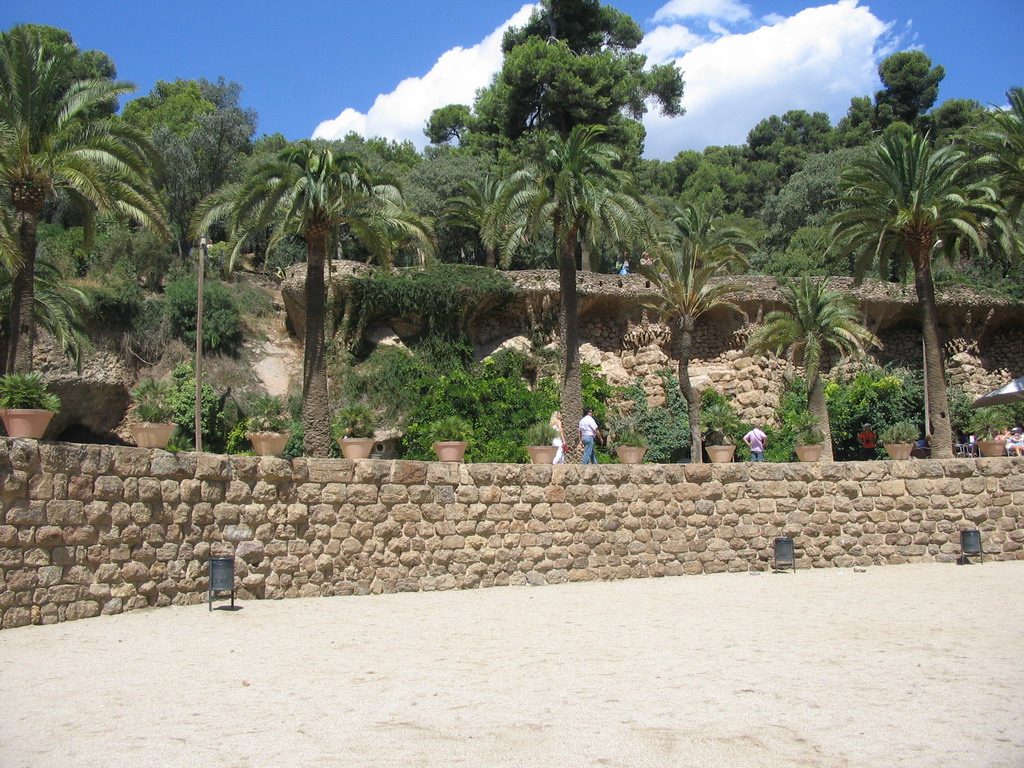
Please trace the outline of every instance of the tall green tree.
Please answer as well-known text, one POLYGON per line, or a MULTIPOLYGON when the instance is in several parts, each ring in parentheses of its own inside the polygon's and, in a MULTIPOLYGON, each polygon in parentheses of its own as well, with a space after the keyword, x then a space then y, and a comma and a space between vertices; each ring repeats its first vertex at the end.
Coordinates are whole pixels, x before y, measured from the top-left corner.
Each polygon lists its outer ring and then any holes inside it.
POLYGON ((692 205, 678 206, 672 217, 667 247, 657 252, 652 265, 642 266, 640 271, 649 279, 655 295, 643 303, 657 310, 673 328, 679 340, 678 380, 680 391, 686 403, 691 437, 691 462, 702 462, 700 418, 700 394, 692 387, 689 371, 694 329, 698 320, 709 311, 720 307, 736 308, 733 299, 743 287, 726 276, 747 264, 743 253, 754 248, 754 244, 743 231, 726 223, 721 217, 711 215, 692 205))
POLYGON ((522 225, 527 236, 536 236, 547 222, 551 224, 558 259, 560 292, 559 322, 564 355, 562 377, 561 406, 569 447, 575 447, 578 439, 578 422, 582 415, 582 396, 577 287, 577 260, 581 236, 591 221, 600 216, 615 218, 623 229, 629 227, 634 206, 624 204, 627 199, 638 200, 628 175, 616 167, 621 155, 612 147, 600 140, 605 133, 604 126, 576 126, 565 139, 555 134, 546 134, 542 143, 543 153, 534 165, 512 175, 507 210, 511 227, 522 225))
POLYGON ((952 439, 945 372, 931 261, 939 254, 953 261, 964 251, 984 252, 986 247, 986 225, 999 213, 994 189, 987 184, 972 182, 963 153, 951 146, 934 149, 926 138, 917 134, 896 133, 885 136, 870 155, 859 160, 844 172, 841 181, 843 209, 832 218, 832 237, 841 254, 858 253, 857 272, 862 275, 873 263, 883 278, 912 269, 921 316, 933 456, 946 458, 952 456, 952 439))
POLYGON ((33 309, 36 268, 37 232, 41 212, 46 201, 62 196, 89 222, 94 211, 114 211, 166 233, 163 215, 149 178, 149 170, 160 165, 148 142, 138 130, 121 119, 96 117, 96 108, 133 90, 132 85, 103 78, 67 80, 65 75, 79 53, 71 44, 45 46, 32 30, 17 26, 0 37, 0 184, 9 194, 15 212, 17 236, 21 258, 13 277, 3 369, 9 372, 31 370, 35 329, 33 309))
POLYGON ((353 236, 372 253, 386 254, 403 235, 413 236, 427 247, 431 240, 421 221, 405 208, 397 186, 378 182, 357 158, 323 144, 304 140, 280 152, 275 158, 256 167, 243 183, 228 186, 215 193, 200 207, 192 230, 196 236, 204 232, 211 222, 225 215, 232 238, 232 257, 237 256, 250 238, 272 228, 271 245, 292 234, 302 238, 306 245, 305 322, 303 377, 303 406, 304 452, 313 457, 329 457, 331 449, 330 412, 327 381, 325 328, 326 308, 325 266, 332 239, 345 235, 353 236))
POLYGON ((644 131, 639 122, 651 103, 659 104, 663 115, 683 115, 681 100, 684 85, 679 71, 672 63, 646 67, 646 56, 635 52, 643 37, 641 27, 628 15, 597 0, 543 0, 523 27, 508 29, 503 39, 504 65, 491 84, 478 92, 473 116, 447 106, 436 112, 427 125, 431 138, 448 140, 457 134, 461 143, 466 143, 466 131, 512 141, 535 129, 552 130, 565 139, 576 125, 608 125, 609 134, 606 140, 623 149, 630 145, 638 157, 644 131))
POLYGON ((822 370, 830 352, 845 356, 861 355, 866 347, 879 345, 879 339, 862 324, 860 310, 854 300, 838 291, 828 289, 824 281, 817 282, 806 276, 799 282, 782 286, 788 307, 769 314, 762 325, 751 336, 747 345, 747 352, 758 354, 787 352, 794 364, 804 368, 809 411, 825 438, 822 458, 826 461, 833 461, 833 446, 828 412, 824 392, 822 370))
POLYGON ((879 64, 878 73, 885 89, 877 92, 875 96, 876 105, 890 107, 896 119, 913 126, 918 116, 928 111, 934 104, 938 95, 939 84, 945 75, 945 69, 940 65, 932 66, 931 59, 922 50, 899 52, 888 57, 879 64))

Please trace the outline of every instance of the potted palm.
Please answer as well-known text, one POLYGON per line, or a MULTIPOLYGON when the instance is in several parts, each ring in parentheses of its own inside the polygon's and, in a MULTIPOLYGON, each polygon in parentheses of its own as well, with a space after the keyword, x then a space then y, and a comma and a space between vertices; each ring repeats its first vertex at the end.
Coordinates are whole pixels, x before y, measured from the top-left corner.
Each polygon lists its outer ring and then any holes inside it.
POLYGON ((435 452, 439 461, 462 461, 463 457, 468 446, 468 441, 472 436, 472 425, 466 420, 454 415, 448 415, 434 422, 429 426, 428 434, 435 452))
POLYGON ((648 442, 644 435, 633 429, 624 429, 615 434, 615 451, 621 463, 626 464, 640 464, 648 448, 648 442))
POLYGON ((14 373, 0 377, 0 414, 9 437, 26 437, 38 439, 42 437, 55 412, 59 411, 61 402, 58 396, 48 391, 41 373, 14 373))
POLYGON ((247 418, 247 425, 250 429, 245 434, 253 446, 254 451, 259 455, 277 456, 282 453, 290 437, 287 427, 289 421, 284 402, 281 397, 265 394, 255 399, 250 405, 250 413, 247 418))
POLYGON ((172 420, 174 410, 171 403, 172 386, 167 382, 159 382, 151 378, 140 380, 132 394, 136 403, 134 413, 135 422, 129 426, 138 447, 165 449, 177 425, 172 420))
POLYGON ((802 414, 793 420, 794 434, 794 449, 800 462, 814 462, 819 460, 824 448, 824 434, 817 428, 815 419, 809 414, 802 414))
POLYGON ((904 420, 893 424, 881 430, 879 438, 890 458, 894 460, 905 460, 909 459, 919 432, 918 428, 912 421, 904 420))
POLYGON ((989 406, 976 409, 970 416, 969 425, 971 432, 977 436, 978 449, 982 457, 1000 457, 1006 455, 1005 441, 996 439, 997 435, 1001 434, 1008 424, 1013 423, 1014 419, 1013 413, 1000 406, 989 406))
POLYGON ((558 446, 552 444, 555 438, 559 436, 555 428, 548 421, 534 423, 526 432, 527 450, 532 464, 552 464, 558 452, 558 446))
POLYGON ((702 433, 704 437, 704 446, 712 463, 724 463, 733 461, 735 451, 735 444, 733 435, 741 429, 741 424, 737 415, 734 410, 724 403, 712 403, 704 408, 701 412, 700 420, 702 433))
POLYGON ((367 459, 376 441, 373 435, 375 424, 372 410, 366 406, 352 403, 339 410, 333 426, 334 434, 345 458, 352 459, 367 459))

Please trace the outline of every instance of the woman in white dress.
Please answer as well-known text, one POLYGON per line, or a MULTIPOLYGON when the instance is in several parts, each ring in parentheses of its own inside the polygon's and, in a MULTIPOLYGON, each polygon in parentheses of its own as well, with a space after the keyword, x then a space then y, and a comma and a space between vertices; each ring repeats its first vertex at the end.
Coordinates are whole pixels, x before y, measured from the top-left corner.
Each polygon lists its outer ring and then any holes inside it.
POLYGON ((552 441, 552 444, 558 448, 552 464, 560 464, 565 463, 565 457, 564 448, 565 440, 560 410, 552 413, 549 423, 551 427, 555 430, 556 434, 552 441))

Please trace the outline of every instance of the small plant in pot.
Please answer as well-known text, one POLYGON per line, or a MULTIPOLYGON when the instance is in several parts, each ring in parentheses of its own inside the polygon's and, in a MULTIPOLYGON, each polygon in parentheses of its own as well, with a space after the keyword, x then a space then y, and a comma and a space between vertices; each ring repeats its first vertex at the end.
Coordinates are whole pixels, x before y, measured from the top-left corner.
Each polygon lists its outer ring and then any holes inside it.
POLYGON ((54 414, 60 410, 61 402, 58 396, 48 391, 46 383, 41 373, 14 373, 0 377, 0 414, 9 437, 18 437, 41 438, 54 414))
POLYGON ((248 430, 246 435, 258 455, 281 455, 290 437, 288 430, 289 418, 283 398, 265 393, 251 402, 247 419, 248 430))
POLYGON ((139 381, 132 393, 135 402, 134 423, 129 426, 138 447, 165 449, 177 425, 172 421, 173 409, 171 403, 172 385, 167 382, 160 382, 150 378, 139 381))
POLYGON ((471 424, 463 418, 453 415, 448 415, 434 422, 428 427, 428 435, 432 442, 433 448, 439 461, 462 461, 469 441, 472 437, 473 429, 471 424))
POLYGON ((552 444, 555 438, 559 436, 557 431, 548 421, 542 421, 534 424, 526 430, 525 436, 527 444, 526 448, 532 464, 552 464, 558 452, 558 446, 552 444))
POLYGON ((621 430, 614 435, 615 451, 621 463, 628 464, 640 464, 648 446, 648 442, 644 435, 633 429, 626 428, 621 430))
POLYGON ((1002 406, 989 406, 976 409, 969 418, 969 430, 977 436, 978 450, 983 457, 1000 457, 1006 455, 1005 441, 995 439, 997 435, 1001 434, 1008 424, 1014 423, 1014 415, 1011 409, 1002 406))
POLYGON ((333 432, 345 458, 354 459, 369 458, 372 449, 376 442, 373 435, 375 428, 375 421, 373 411, 367 406, 353 402, 339 410, 333 425, 333 432))
POLYGON ((705 449, 711 461, 715 463, 728 462, 732 461, 735 453, 735 435, 742 427, 739 417, 734 410, 724 403, 713 403, 702 409, 700 417, 701 430, 704 436, 705 449))
POLYGON ((879 439, 892 460, 904 460, 909 459, 919 432, 917 425, 912 421, 904 420, 883 428, 879 434, 879 439))
POLYGON ((792 420, 792 425, 794 432, 794 449, 799 460, 803 462, 811 462, 818 461, 824 448, 824 434, 817 427, 816 420, 809 414, 801 414, 792 420))

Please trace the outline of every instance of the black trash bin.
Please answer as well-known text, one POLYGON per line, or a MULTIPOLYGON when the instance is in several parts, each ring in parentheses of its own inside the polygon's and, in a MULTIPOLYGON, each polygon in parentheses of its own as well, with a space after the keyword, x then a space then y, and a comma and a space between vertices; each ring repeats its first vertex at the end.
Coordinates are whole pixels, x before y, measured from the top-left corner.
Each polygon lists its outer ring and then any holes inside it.
POLYGON ((975 529, 967 529, 960 532, 961 546, 961 563, 965 564, 969 564, 968 555, 977 556, 983 564, 983 549, 979 530, 975 529))
POLYGON ((208 607, 212 612, 212 603, 216 592, 230 592, 231 605, 233 609, 235 592, 234 585, 234 557, 218 557, 209 559, 209 574, 208 607))
POLYGON ((795 556, 794 543, 792 537, 776 537, 774 540, 774 566, 773 571, 778 572, 786 568, 791 568, 795 574, 795 556))

